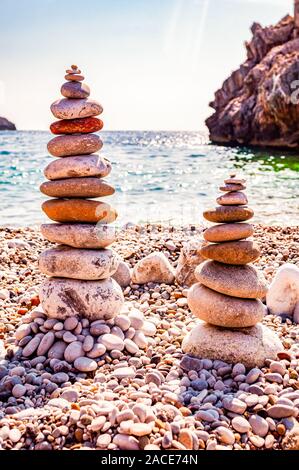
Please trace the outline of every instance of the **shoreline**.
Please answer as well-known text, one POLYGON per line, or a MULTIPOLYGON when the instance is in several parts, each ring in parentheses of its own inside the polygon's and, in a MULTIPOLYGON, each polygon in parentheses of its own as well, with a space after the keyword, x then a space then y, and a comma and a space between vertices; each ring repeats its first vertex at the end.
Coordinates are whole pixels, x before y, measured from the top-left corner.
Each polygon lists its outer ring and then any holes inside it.
MULTIPOLYGON (((8 290, 8 297, 0 300, 0 340, 4 341, 9 360, 0 362, 0 448, 9 449, 116 449, 185 449, 246 450, 287 448, 286 435, 297 421, 295 417, 279 419, 268 418, 262 422, 268 429, 264 436, 251 426, 251 415, 266 416, 270 406, 277 402, 282 391, 286 394, 291 388, 299 401, 299 352, 296 346, 299 340, 299 326, 286 319, 267 315, 261 322, 278 333, 286 349, 285 358, 278 362, 285 371, 283 383, 272 381, 268 363, 260 370, 254 382, 246 382, 253 370, 240 371, 240 382, 236 381, 233 366, 217 361, 201 361, 201 370, 186 370, 181 367, 182 352, 180 343, 197 321, 191 314, 187 306, 187 290, 175 284, 168 285, 162 284, 131 285, 124 289, 125 300, 142 312, 146 320, 150 319, 155 323, 157 330, 152 343, 136 356, 124 355, 118 359, 104 359, 93 376, 83 373, 75 375, 72 371, 58 372, 28 360, 22 362, 14 358, 14 332, 23 319, 37 304, 38 287, 44 276, 39 273, 37 267, 38 253, 53 244, 44 240, 36 228, 0 228, 1 252, 0 259, 1 297, 8 290), (143 435, 133 434, 128 436, 121 424, 114 416, 122 415, 130 421, 131 410, 137 403, 148 416, 145 423, 152 423, 151 430, 143 435), (234 414, 219 405, 225 396, 248 400, 245 411, 240 414, 249 430, 240 433, 233 426, 234 414), (9 400, 1 398, 12 380, 25 382, 26 393, 17 398, 11 394, 9 400), (113 373, 120 366, 133 369, 134 377, 116 379, 113 373), (59 397, 66 389, 73 395, 70 404, 59 397), (206 422, 202 417, 212 409, 214 418, 206 422), (57 382, 59 373, 65 376, 63 384, 57 382)), ((183 242, 200 235, 202 229, 195 226, 193 230, 155 225, 134 226, 119 233, 113 248, 132 267, 137 261, 153 251, 163 251, 175 267, 183 242), (169 250, 165 244, 171 239, 176 249, 169 250)), ((281 263, 290 262, 299 265, 299 227, 279 227, 255 225, 254 239, 261 244, 262 255, 255 265, 262 269, 269 282, 281 263)))

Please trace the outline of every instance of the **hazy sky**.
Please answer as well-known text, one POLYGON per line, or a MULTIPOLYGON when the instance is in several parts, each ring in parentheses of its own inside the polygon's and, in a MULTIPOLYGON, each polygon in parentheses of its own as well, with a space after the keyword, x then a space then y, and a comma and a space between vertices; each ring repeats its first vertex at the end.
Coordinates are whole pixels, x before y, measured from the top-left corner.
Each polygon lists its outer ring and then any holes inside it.
POLYGON ((13 120, 20 129, 46 129, 53 119, 49 109, 50 104, 60 97, 60 87, 63 81, 65 67, 74 62, 80 66, 86 78, 85 82, 91 87, 91 97, 100 101, 104 107, 103 119, 107 130, 112 129, 203 129, 205 118, 212 112, 208 106, 215 91, 232 70, 236 69, 245 58, 244 41, 250 38, 249 28, 254 20, 264 25, 272 24, 288 13, 292 12, 293 0, 25 0, 0 0, 0 114, 13 120))

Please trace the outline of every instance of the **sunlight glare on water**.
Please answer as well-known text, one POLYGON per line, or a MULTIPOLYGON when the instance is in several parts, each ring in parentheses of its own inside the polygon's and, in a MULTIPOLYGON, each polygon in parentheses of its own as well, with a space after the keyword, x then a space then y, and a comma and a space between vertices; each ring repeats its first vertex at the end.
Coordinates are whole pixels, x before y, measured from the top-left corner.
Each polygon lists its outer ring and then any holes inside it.
MULTIPOLYGON (((116 194, 105 199, 117 209, 120 223, 159 222, 177 225, 198 224, 202 222, 202 210, 215 206, 215 199, 218 194, 218 187, 231 171, 236 171, 241 176, 247 178, 247 193, 250 205, 255 211, 255 221, 266 224, 293 225, 299 224, 299 155, 281 150, 253 150, 245 148, 233 148, 210 145, 203 134, 195 132, 118 132, 100 132, 105 146, 101 153, 112 162, 113 168, 108 180, 116 187, 116 194)), ((46 144, 52 136, 47 132, 19 131, 15 132, 0 132, 0 225, 31 226, 47 220, 40 207, 45 198, 39 191, 39 185, 44 180, 43 169, 54 158, 47 154, 46 144)))

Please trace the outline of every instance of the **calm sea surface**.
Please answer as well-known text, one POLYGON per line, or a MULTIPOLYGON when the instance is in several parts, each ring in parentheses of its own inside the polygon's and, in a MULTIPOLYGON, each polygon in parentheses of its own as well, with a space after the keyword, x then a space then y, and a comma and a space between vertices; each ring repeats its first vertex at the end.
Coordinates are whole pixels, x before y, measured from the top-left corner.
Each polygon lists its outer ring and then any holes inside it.
MULTIPOLYGON (((262 150, 254 151, 244 148, 232 148, 210 145, 202 134, 193 132, 101 132, 104 145, 101 153, 112 161, 113 169, 108 179, 117 188, 114 196, 105 199, 116 207, 119 213, 119 222, 160 222, 178 225, 195 224, 202 222, 202 210, 214 205, 218 187, 231 170, 236 172, 247 179, 249 204, 255 211, 255 221, 267 224, 294 225, 299 224, 299 154, 277 150, 267 152, 262 150)), ((40 194, 39 185, 44 180, 43 168, 54 159, 47 154, 46 144, 51 137, 50 133, 37 131, 0 132, 0 225, 19 226, 34 225, 47 220, 41 210, 40 206, 45 197, 40 194)))

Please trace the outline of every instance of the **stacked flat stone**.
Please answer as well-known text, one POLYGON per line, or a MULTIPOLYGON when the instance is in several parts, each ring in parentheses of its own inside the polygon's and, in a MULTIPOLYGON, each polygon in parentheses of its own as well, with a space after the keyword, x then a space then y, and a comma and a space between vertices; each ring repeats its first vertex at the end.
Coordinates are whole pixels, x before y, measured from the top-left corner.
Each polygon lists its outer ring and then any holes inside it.
POLYGON ((230 362, 242 362, 248 365, 253 365, 254 356, 257 364, 261 364, 267 357, 275 356, 277 352, 283 348, 277 337, 271 331, 266 329, 259 323, 262 319, 266 309, 261 300, 265 298, 267 291, 267 284, 263 275, 252 264, 260 255, 260 250, 256 243, 248 238, 253 235, 253 226, 247 222, 254 214, 251 208, 247 207, 246 184, 245 179, 238 179, 234 173, 224 183, 219 189, 224 193, 217 198, 218 206, 214 209, 206 210, 203 215, 209 221, 217 224, 205 230, 203 236, 210 243, 201 248, 200 252, 203 257, 209 260, 198 266, 195 271, 195 275, 198 282, 192 286, 188 293, 188 305, 193 314, 204 322, 195 328, 183 343, 183 350, 194 355, 214 359, 220 359, 230 362))
POLYGON ((52 113, 59 120, 51 124, 50 129, 55 136, 48 144, 48 150, 51 155, 57 158, 46 167, 44 174, 48 181, 43 183, 40 188, 42 193, 52 198, 43 203, 42 208, 48 217, 56 223, 41 225, 41 231, 44 237, 59 246, 45 251, 40 255, 39 268, 42 273, 50 277, 41 285, 40 298, 45 315, 50 318, 63 319, 74 316, 84 317, 92 321, 102 319, 106 320, 115 317, 120 311, 124 300, 121 288, 111 277, 117 270, 120 260, 117 254, 107 247, 115 240, 114 228, 108 225, 116 219, 118 213, 109 204, 96 198, 112 195, 115 190, 104 178, 110 174, 111 164, 107 159, 95 153, 101 149, 103 144, 96 132, 102 129, 103 123, 97 116, 103 112, 102 106, 96 101, 89 99, 90 91, 89 87, 83 83, 84 78, 77 66, 73 65, 66 72, 66 81, 61 88, 62 99, 55 101, 51 106, 52 113))

